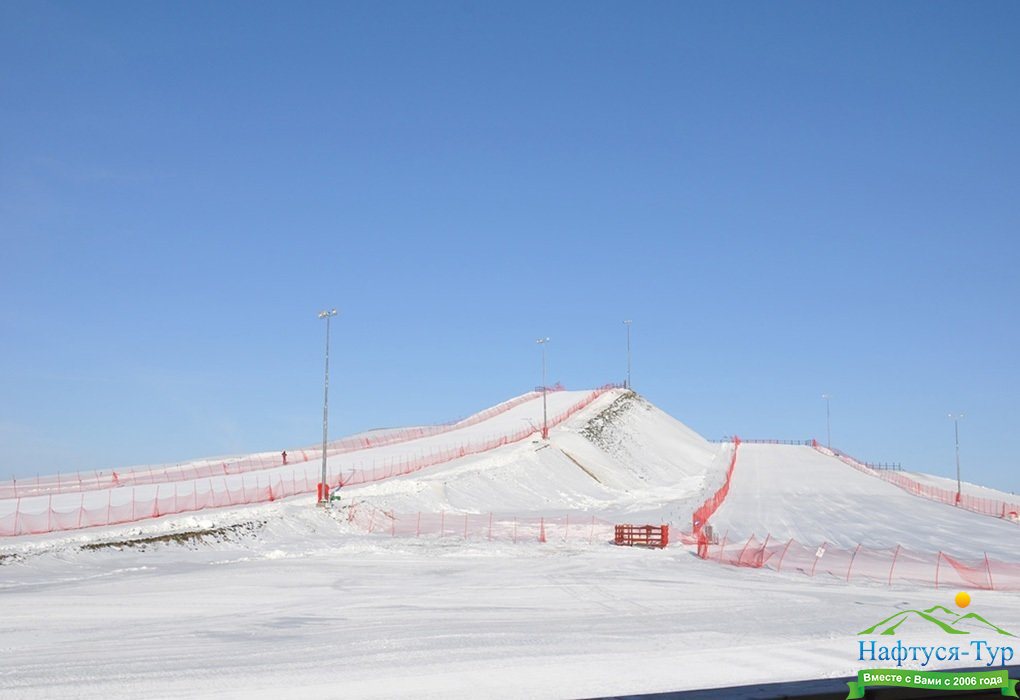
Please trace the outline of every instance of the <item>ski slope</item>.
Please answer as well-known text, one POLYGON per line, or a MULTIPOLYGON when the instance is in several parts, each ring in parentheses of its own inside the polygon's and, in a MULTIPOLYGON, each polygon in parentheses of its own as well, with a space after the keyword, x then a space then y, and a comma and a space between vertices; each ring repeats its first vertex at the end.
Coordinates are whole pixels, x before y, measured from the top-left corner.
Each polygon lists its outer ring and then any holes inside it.
POLYGON ((728 497, 711 520, 717 533, 736 539, 754 534, 780 541, 791 539, 816 546, 825 543, 852 550, 859 544, 869 547, 893 549, 898 545, 909 550, 934 553, 942 551, 958 557, 981 558, 986 552, 989 557, 1020 562, 1020 529, 1011 521, 985 516, 915 496, 879 478, 854 469, 835 458, 823 454, 808 446, 760 444, 742 444, 728 497))
MULTIPOLYGON (((593 516, 608 522, 666 522, 686 528, 695 509, 722 485, 732 446, 707 441, 646 401, 622 390, 611 390, 554 427, 547 442, 533 436, 401 474, 384 467, 448 449, 452 440, 478 443, 541 419, 541 403, 529 399, 496 417, 420 439, 332 455, 328 463, 334 476, 368 473, 381 478, 343 487, 336 509, 315 508, 311 494, 262 503, 182 513, 112 526, 0 539, 0 696, 17 700, 42 697, 277 698, 570 698, 658 692, 856 674, 857 632, 899 609, 951 605, 956 590, 808 577, 774 570, 724 566, 695 557, 694 548, 677 544, 661 551, 613 547, 603 537, 493 540, 453 532, 415 536, 369 533, 347 515, 358 507, 374 512, 593 516)), ((860 542, 992 554, 1020 562, 1016 525, 921 499, 807 447, 744 444, 740 446, 728 497, 711 520, 716 529, 853 546, 860 542)), ((1020 630, 1020 603, 1015 594, 971 589, 974 608, 1008 630, 1020 630)), ((550 413, 575 404, 579 394, 550 395, 550 413)), ((319 463, 272 467, 296 478, 306 469, 314 478, 319 463)))

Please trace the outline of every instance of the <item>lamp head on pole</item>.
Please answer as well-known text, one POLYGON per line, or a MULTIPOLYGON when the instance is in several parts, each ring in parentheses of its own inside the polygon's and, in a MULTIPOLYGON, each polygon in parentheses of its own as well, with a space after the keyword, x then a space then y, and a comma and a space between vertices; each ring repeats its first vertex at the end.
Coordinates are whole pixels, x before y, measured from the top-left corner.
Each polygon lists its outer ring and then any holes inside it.
POLYGON ((545 337, 547 338, 541 338, 536 340, 537 345, 538 344, 543 345, 549 342, 551 338, 545 337))
POLYGON ((330 310, 324 310, 319 313, 317 317, 321 319, 338 315, 338 310, 334 308, 330 310))

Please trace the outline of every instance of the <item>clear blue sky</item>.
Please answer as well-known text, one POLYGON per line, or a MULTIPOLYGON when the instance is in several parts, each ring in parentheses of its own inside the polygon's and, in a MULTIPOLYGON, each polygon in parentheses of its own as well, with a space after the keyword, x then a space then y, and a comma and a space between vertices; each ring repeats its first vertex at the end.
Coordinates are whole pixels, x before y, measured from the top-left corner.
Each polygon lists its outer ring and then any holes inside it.
POLYGON ((625 378, 625 318, 633 319, 633 382, 639 392, 704 435, 825 439, 825 392, 832 394, 832 443, 858 457, 946 475, 955 474, 951 411, 967 414, 960 426, 964 478, 1020 492, 1015 440, 1020 418, 1018 279, 1020 219, 1020 5, 1015 2, 641 2, 277 2, 7 2, 0 5, 0 478, 315 444, 321 433, 323 307, 341 308, 333 332, 331 437, 374 427, 452 420, 540 384, 539 336, 549 336, 549 380, 582 389, 625 378))

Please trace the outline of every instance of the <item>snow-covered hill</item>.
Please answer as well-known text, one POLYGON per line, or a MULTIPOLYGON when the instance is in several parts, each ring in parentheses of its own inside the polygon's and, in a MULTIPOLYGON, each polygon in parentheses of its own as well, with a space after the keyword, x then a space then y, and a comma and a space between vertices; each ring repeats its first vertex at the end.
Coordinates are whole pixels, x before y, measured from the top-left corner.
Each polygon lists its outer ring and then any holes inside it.
POLYGON ((630 391, 615 390, 553 431, 548 441, 534 438, 416 473, 344 490, 345 497, 368 502, 381 509, 402 512, 498 512, 556 514, 574 511, 591 512, 607 518, 643 515, 655 521, 686 524, 709 490, 718 486, 731 447, 727 444, 711 443, 630 391))
MULTIPOLYGON (((542 417, 541 399, 531 397, 457 429, 400 433, 401 441, 334 453, 328 460, 332 475, 347 480, 334 509, 315 507, 313 494, 151 518, 125 524, 0 539, 0 694, 5 698, 68 697, 355 698, 563 698, 640 693, 852 674, 859 670, 857 635, 863 629, 902 610, 952 609, 954 593, 927 585, 856 579, 724 566, 697 558, 694 547, 677 544, 661 551, 613 547, 594 522, 664 522, 687 529, 693 511, 723 483, 733 445, 709 442, 634 394, 618 389, 602 393, 557 424, 547 441, 532 433, 542 417), (593 536, 506 539, 464 535, 471 517, 490 513, 519 521, 591 518, 593 536), (408 532, 383 527, 369 533, 353 511, 389 518, 414 514, 461 518, 447 531, 408 532), (460 456, 457 445, 485 445, 485 450, 460 456), (526 437, 500 444, 502 437, 524 429, 526 437)), ((1017 525, 919 498, 808 447, 741 445, 727 498, 710 522, 719 530, 842 545, 908 543, 917 550, 984 551, 1020 563, 1017 525)), ((1014 595, 977 589, 970 609, 1013 633, 1020 628, 1020 604, 1014 595)), ((315 479, 320 464, 310 461, 269 467, 260 476, 222 475, 224 486, 245 479, 315 479)), ((589 393, 557 392, 549 395, 549 414, 561 415, 589 393)), ((83 502, 93 495, 71 492, 40 497, 83 502)), ((167 488, 167 483, 118 489, 167 488)))

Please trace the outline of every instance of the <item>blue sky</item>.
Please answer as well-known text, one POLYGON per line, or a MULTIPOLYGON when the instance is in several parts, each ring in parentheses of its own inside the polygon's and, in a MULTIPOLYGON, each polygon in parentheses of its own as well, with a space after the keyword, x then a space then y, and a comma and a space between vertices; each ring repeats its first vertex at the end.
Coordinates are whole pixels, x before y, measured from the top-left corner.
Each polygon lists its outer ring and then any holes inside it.
POLYGON ((549 380, 582 389, 625 378, 625 318, 633 319, 633 382, 650 400, 708 437, 825 438, 825 391, 831 394, 833 444, 858 457, 948 475, 955 473, 951 411, 967 414, 960 427, 964 478, 1020 492, 1014 438, 1020 419, 1017 318, 1020 206, 1020 8, 1015 2, 788 3, 586 2, 60 3, 11 1, 0 4, 0 299, 0 477, 103 468, 314 444, 321 434, 323 325, 315 313, 331 305, 342 311, 333 326, 331 436, 377 427, 449 420, 522 393, 540 383, 539 336, 549 336, 549 380))

